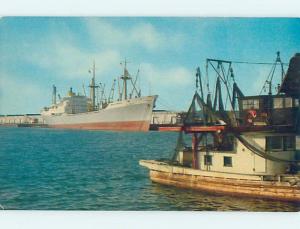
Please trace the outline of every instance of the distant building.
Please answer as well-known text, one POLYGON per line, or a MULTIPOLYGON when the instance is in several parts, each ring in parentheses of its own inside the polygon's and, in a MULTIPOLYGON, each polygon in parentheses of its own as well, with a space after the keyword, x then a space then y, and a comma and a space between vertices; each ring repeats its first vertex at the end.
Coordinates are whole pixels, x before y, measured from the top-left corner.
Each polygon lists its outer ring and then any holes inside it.
POLYGON ((159 130, 157 129, 161 126, 172 126, 181 125, 185 112, 172 111, 162 110, 154 110, 152 114, 152 117, 150 126, 150 130, 159 130))
POLYGON ((0 115, 0 125, 9 125, 26 124, 31 124, 38 123, 42 124, 43 122, 43 120, 40 114, 17 114, 15 115, 0 115))

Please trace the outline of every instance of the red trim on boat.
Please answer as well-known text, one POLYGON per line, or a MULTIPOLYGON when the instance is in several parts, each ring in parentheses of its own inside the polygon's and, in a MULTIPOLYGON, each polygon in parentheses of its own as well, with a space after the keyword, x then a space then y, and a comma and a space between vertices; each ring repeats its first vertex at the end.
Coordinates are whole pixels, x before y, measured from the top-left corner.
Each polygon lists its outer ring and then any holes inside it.
POLYGON ((174 132, 178 132, 182 130, 182 126, 174 126, 176 127, 172 126, 167 126, 165 127, 159 127, 159 131, 166 131, 166 132, 170 131, 174 132))
POLYGON ((146 121, 127 121, 125 122, 113 122, 91 123, 71 124, 63 124, 49 125, 50 128, 54 128, 73 129, 77 129, 98 130, 104 130, 125 131, 147 131, 149 130, 150 122, 146 121))
POLYGON ((189 126, 183 127, 185 126, 180 126, 172 127, 174 126, 163 127, 159 127, 159 131, 174 131, 176 132, 184 130, 184 131, 189 132, 215 132, 220 131, 225 129, 225 126, 221 126, 222 125, 218 126, 189 126))

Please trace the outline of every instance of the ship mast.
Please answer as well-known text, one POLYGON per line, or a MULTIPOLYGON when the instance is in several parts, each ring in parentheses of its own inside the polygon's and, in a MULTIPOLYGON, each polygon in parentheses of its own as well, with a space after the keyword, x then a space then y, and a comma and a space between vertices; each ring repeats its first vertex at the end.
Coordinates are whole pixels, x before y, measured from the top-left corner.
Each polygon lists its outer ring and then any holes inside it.
POLYGON ((56 87, 57 86, 53 85, 52 99, 52 104, 55 105, 56 103, 56 96, 57 90, 56 92, 56 87))
MULTIPOLYGON (((95 61, 93 62, 92 77, 91 84, 89 85, 90 89, 90 97, 92 101, 92 110, 95 111, 96 109, 96 96, 95 89, 99 87, 100 86, 96 86, 95 81, 95 61)), ((89 71, 90 73, 92 72, 90 71, 89 71)))
POLYGON ((127 80, 131 80, 131 76, 130 78, 129 73, 126 67, 126 66, 128 62, 127 62, 125 58, 124 65, 124 73, 122 77, 121 78, 123 81, 123 91, 122 93, 124 96, 125 101, 127 98, 127 80))

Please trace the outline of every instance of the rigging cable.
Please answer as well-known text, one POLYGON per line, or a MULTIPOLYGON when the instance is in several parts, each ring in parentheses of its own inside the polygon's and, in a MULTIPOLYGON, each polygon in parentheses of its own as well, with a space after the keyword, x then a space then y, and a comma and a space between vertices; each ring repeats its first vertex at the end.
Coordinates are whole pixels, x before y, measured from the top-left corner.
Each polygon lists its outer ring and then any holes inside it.
POLYGON ((259 95, 261 95, 264 90, 266 89, 266 85, 269 84, 270 90, 269 88, 269 92, 271 95, 271 90, 272 82, 276 68, 277 64, 277 62, 275 62, 275 64, 274 62, 270 72, 269 73, 266 80, 265 81, 263 86, 261 90, 259 95))
MULTIPOLYGON (((265 62, 254 62, 240 61, 230 61, 231 63, 242 64, 246 64, 261 65, 272 65, 275 63, 265 62)), ((288 63, 282 63, 282 65, 284 65, 288 66, 288 63)))
POLYGON ((173 108, 177 107, 176 106, 175 107, 173 103, 173 105, 171 104, 167 101, 163 99, 161 98, 163 97, 159 97, 156 102, 164 107, 169 110, 177 110, 173 108))

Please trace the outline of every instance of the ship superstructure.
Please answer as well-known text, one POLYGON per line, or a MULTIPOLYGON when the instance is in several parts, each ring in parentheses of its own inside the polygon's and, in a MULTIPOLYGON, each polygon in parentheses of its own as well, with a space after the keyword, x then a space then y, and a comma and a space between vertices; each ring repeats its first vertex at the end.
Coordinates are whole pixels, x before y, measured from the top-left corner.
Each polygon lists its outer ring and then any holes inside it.
POLYGON ((97 85, 95 79, 95 62, 91 71, 92 77, 90 85, 90 96, 75 94, 71 87, 66 97, 59 99, 58 104, 56 101, 56 87, 53 85, 52 105, 43 109, 41 114, 46 123, 49 127, 58 128, 87 129, 112 130, 131 131, 148 131, 152 115, 152 110, 157 96, 141 96, 141 91, 136 88, 137 76, 134 82, 127 69, 126 60, 124 63, 124 74, 117 80, 120 85, 119 80, 123 80, 123 85, 122 89, 119 84, 119 88, 118 99, 114 101, 114 91, 116 80, 114 80, 113 85, 108 98, 105 95, 105 86, 102 84, 97 85), (132 90, 130 94, 128 92, 128 88, 127 81, 130 80, 132 84, 132 90), (97 94, 101 94, 101 98, 97 98, 97 94), (102 90, 99 93, 98 89, 102 90))
POLYGON ((180 187, 203 190, 213 192, 294 201, 300 201, 300 169, 299 162, 300 158, 299 133, 300 111, 299 107, 300 89, 300 54, 296 54, 291 60, 287 74, 284 73, 279 54, 263 87, 267 91, 267 95, 245 96, 236 84, 230 61, 207 59, 207 66, 211 66, 217 73, 214 99, 208 91, 206 98, 203 93, 201 76, 199 68, 196 75, 197 89, 182 127, 165 128, 166 132, 171 130, 180 132, 176 148, 172 159, 159 161, 153 160, 148 161, 142 160, 140 164, 150 169, 150 178, 155 182, 180 187), (278 85, 276 94, 272 93, 272 87, 274 68, 278 65, 282 67, 282 83, 278 85), (225 97, 228 101, 227 105, 222 101, 225 97), (226 97, 222 92, 222 87, 227 93, 226 97), (227 72, 224 63, 229 65, 227 72), (228 89, 232 87, 232 92, 228 89), (187 144, 188 140, 192 144, 187 144))

